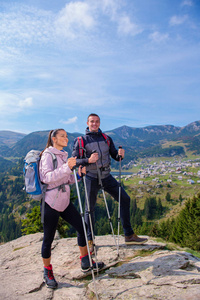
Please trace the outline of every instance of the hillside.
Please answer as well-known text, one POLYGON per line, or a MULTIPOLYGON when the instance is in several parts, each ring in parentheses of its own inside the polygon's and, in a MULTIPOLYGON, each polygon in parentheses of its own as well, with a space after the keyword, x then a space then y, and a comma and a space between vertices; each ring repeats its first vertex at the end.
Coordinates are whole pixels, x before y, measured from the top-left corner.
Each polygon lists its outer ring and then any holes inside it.
MULTIPOLYGON (((32 149, 43 150, 45 147, 47 142, 49 131, 37 131, 39 132, 34 132, 29 134, 22 138, 11 147, 5 147, 7 146, 0 147, 2 157, 25 157, 26 153, 32 149)), ((73 145, 74 138, 80 135, 81 134, 76 133, 72 134, 68 133, 69 143, 67 149, 68 152, 71 153, 73 145)))
POLYGON ((0 164, 1 172, 3 172, 7 171, 7 170, 15 165, 14 162, 10 161, 7 159, 5 159, 0 156, 0 164))
POLYGON ((0 131, 0 146, 7 146, 9 147, 13 145, 20 140, 25 136, 25 134, 9 131, 3 130, 5 131, 0 131))

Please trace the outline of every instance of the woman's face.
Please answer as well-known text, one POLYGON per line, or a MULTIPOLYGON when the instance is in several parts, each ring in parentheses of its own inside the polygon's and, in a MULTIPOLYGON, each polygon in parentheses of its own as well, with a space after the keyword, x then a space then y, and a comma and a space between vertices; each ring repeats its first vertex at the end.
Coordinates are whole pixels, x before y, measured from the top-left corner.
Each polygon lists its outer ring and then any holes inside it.
POLYGON ((61 150, 64 148, 62 147, 66 147, 68 143, 68 138, 67 134, 65 130, 59 130, 54 138, 53 136, 52 138, 53 142, 53 146, 58 149, 61 150))

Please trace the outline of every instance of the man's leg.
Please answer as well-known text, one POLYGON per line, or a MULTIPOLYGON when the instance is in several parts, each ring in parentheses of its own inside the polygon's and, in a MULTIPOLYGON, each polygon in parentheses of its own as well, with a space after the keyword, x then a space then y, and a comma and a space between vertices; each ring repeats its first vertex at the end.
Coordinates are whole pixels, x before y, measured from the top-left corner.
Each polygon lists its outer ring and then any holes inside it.
MULTIPOLYGON (((128 244, 141 244, 145 243, 148 239, 140 238, 134 233, 134 232, 131 226, 130 219, 130 198, 122 186, 121 188, 121 192, 120 211, 120 216, 125 236, 125 242, 128 244)), ((102 180, 102 181, 105 191, 109 193, 114 199, 118 201, 119 199, 119 184, 112 175, 109 175, 109 176, 102 180)))
MULTIPOLYGON (((126 236, 130 235, 134 233, 130 222, 130 198, 123 188, 121 186, 121 196, 120 215, 122 224, 124 232, 124 233, 126 236)), ((109 193, 114 199, 118 201, 119 199, 119 184, 116 180, 112 175, 109 175, 109 176, 102 180, 102 181, 105 191, 109 193)))
MULTIPOLYGON (((86 185, 88 197, 89 205, 93 229, 94 232, 95 215, 94 217, 95 206, 97 198, 97 194, 100 187, 99 187, 98 183, 98 179, 87 176, 86 177, 86 185)), ((92 236, 90 224, 89 215, 89 210, 88 208, 86 198, 85 201, 85 221, 87 225, 87 230, 88 240, 90 241, 92 240, 92 236)))

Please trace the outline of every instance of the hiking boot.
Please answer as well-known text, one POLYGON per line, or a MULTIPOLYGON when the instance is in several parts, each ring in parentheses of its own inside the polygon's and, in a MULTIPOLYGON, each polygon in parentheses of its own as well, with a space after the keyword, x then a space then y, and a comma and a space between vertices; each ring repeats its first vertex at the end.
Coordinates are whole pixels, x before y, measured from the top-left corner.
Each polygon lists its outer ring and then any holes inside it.
MULTIPOLYGON (((79 258, 81 258, 81 270, 84 272, 86 272, 90 270, 91 269, 90 265, 89 256, 87 255, 79 258)), ((100 270, 104 267, 104 263, 103 262, 99 262, 96 264, 97 263, 92 260, 93 270, 96 271, 97 271, 97 266, 99 271, 100 270)))
POLYGON ((95 253, 94 252, 94 245, 92 240, 88 240, 89 249, 91 254, 95 253))
POLYGON ((129 245, 136 244, 143 244, 147 242, 149 240, 146 238, 142 238, 138 237, 135 233, 129 236, 125 236, 125 244, 129 245))
POLYGON ((53 273, 52 265, 47 266, 49 267, 44 267, 44 282, 45 282, 47 287, 49 288, 56 289, 58 285, 58 284, 55 279, 53 273))

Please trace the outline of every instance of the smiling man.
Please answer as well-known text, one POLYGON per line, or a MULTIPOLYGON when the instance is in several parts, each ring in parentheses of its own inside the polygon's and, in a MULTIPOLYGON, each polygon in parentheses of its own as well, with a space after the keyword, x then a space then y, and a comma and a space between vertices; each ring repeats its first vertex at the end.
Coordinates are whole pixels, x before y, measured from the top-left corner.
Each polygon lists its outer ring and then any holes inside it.
MULTIPOLYGON (((97 198, 97 194, 101 186, 99 182, 97 166, 100 171, 101 180, 105 191, 109 193, 117 202, 119 198, 119 184, 116 180, 110 173, 111 157, 117 161, 124 158, 124 149, 121 148, 117 151, 113 142, 112 138, 102 133, 100 126, 100 117, 96 114, 92 114, 88 115, 86 133, 82 138, 84 147, 82 156, 80 150, 83 146, 78 139, 75 139, 72 156, 77 157, 77 166, 81 165, 86 167, 86 184, 93 227, 95 222, 94 215, 95 206, 97 198)), ((147 239, 138 237, 133 231, 130 221, 130 198, 123 188, 121 188, 120 215, 125 237, 125 244, 142 244, 148 241, 147 239)), ((88 228, 88 238, 90 246, 90 251, 94 250, 89 219, 88 207, 86 202, 85 213, 85 218, 88 228)))

